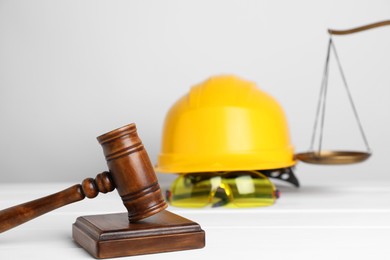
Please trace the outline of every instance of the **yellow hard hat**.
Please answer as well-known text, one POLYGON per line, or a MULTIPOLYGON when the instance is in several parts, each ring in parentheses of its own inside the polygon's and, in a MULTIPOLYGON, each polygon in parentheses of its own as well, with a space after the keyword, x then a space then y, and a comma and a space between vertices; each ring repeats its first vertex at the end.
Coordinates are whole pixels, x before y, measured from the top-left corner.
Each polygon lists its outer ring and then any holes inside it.
POLYGON ((248 170, 263 170, 290 167, 294 165, 293 150, 290 140, 286 118, 283 110, 274 98, 257 88, 255 84, 237 77, 229 75, 213 77, 191 88, 190 92, 178 100, 170 109, 166 116, 162 136, 162 145, 157 164, 157 171, 163 173, 179 173, 248 170))

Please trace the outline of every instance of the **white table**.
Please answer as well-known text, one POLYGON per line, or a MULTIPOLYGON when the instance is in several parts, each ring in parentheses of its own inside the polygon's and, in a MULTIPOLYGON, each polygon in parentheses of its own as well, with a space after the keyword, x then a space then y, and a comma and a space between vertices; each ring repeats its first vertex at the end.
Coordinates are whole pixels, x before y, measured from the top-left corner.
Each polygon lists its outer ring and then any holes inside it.
MULTIPOLYGON (((390 259, 390 185, 383 181, 343 183, 337 182, 337 184, 313 181, 305 183, 299 190, 284 184, 280 188, 282 195, 276 205, 264 208, 242 209, 227 209, 223 208, 198 210, 169 207, 169 210, 199 223, 206 232, 206 247, 202 249, 131 257, 135 259, 197 259, 291 259, 376 259, 390 259)), ((103 214, 126 211, 115 191, 109 194, 102 194, 92 200, 86 199, 80 202, 63 207, 6 232, 0 234, 0 259, 73 259, 94 259, 72 240, 71 226, 79 215, 103 214)), ((41 183, 23 184, 1 183, 0 188, 0 205, 1 209, 44 196, 65 189, 74 183, 41 183)), ((167 184, 161 183, 162 188, 167 188, 167 184)))

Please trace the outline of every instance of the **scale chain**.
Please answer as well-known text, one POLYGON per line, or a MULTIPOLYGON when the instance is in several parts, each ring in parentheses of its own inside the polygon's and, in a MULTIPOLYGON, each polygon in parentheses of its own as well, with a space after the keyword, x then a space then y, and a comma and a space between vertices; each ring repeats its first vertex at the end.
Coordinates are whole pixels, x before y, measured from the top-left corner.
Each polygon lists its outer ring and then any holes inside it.
MULTIPOLYGON (((316 137, 317 130, 319 118, 320 116, 320 112, 324 113, 326 96, 326 90, 328 81, 329 61, 330 56, 331 44, 332 39, 330 38, 327 49, 327 53, 326 58, 321 86, 320 91, 315 120, 314 124, 313 129, 312 137, 310 147, 309 149, 312 151, 314 150, 314 144, 316 137), (322 104, 322 108, 321 110, 321 106, 322 104)), ((319 146, 321 150, 322 134, 322 130, 321 130, 319 146)), ((322 115, 322 120, 321 127, 323 128, 324 115, 322 115)))
POLYGON ((345 75, 341 65, 341 63, 331 36, 330 37, 328 45, 326 60, 321 85, 319 97, 313 131, 310 147, 309 149, 314 152, 314 143, 315 143, 319 119, 321 117, 319 138, 318 149, 318 154, 320 154, 322 149, 323 133, 325 118, 327 91, 328 84, 330 53, 333 51, 342 79, 345 88, 356 120, 361 134, 367 150, 369 152, 371 151, 365 134, 354 103, 350 89, 347 83, 345 75))
POLYGON ((360 120, 358 115, 357 110, 352 97, 349 86, 348 86, 346 78, 337 53, 336 48, 333 42, 332 41, 331 45, 334 55, 336 59, 341 76, 350 102, 354 115, 358 125, 360 131, 367 150, 369 152, 371 151, 365 134, 360 120))

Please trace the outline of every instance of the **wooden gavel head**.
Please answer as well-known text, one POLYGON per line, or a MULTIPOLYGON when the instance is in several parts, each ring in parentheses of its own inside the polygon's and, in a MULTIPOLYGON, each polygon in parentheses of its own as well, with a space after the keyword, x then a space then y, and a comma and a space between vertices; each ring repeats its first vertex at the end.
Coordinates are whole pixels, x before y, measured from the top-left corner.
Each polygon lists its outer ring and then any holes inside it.
POLYGON ((128 217, 130 222, 134 222, 155 214, 165 209, 167 205, 163 198, 154 170, 147 153, 138 135, 135 124, 130 124, 114 130, 102 135, 97 138, 103 149, 113 183, 122 199, 123 203, 128 211, 128 217))

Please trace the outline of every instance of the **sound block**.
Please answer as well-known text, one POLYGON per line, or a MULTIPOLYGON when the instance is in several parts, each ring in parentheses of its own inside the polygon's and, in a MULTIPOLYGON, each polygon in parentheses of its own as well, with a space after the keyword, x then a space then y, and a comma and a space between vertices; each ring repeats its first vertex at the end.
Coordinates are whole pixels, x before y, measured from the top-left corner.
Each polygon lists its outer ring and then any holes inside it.
POLYGON ((73 239, 89 253, 96 258, 108 258, 175 251, 202 248, 205 246, 205 233, 198 224, 192 221, 165 210, 159 213, 135 223, 129 223, 127 213, 84 216, 78 217, 73 225, 73 239))

